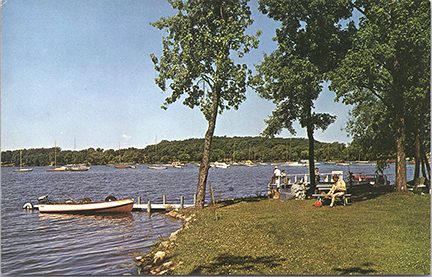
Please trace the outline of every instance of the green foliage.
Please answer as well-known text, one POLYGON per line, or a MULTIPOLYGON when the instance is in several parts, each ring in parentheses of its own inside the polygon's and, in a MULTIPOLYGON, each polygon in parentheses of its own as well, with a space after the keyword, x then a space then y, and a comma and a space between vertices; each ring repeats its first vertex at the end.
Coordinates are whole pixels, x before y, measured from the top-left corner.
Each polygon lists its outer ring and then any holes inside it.
POLYGON ((166 98, 162 107, 166 109, 169 105, 180 99, 182 95, 187 94, 182 103, 190 108, 199 107, 209 121, 213 94, 206 91, 206 84, 210 91, 219 93, 219 113, 231 108, 238 109, 241 102, 245 100, 245 94, 247 83, 247 77, 250 73, 245 64, 235 64, 234 60, 230 57, 231 51, 236 51, 240 58, 252 48, 257 48, 261 31, 257 32, 256 36, 245 34, 246 28, 251 25, 253 21, 250 17, 251 13, 246 1, 207 1, 199 0, 191 1, 171 0, 171 6, 179 12, 174 16, 163 18, 150 24, 157 28, 168 32, 168 36, 163 39, 163 55, 159 60, 153 53, 151 57, 159 76, 155 80, 157 85, 165 92, 169 87, 172 91, 171 96, 166 98))
POLYGON ((279 133, 281 129, 286 129, 294 134, 293 121, 298 120, 301 126, 309 129, 308 133, 312 134, 315 129, 325 130, 335 120, 335 116, 324 113, 313 113, 314 103, 322 89, 321 84, 325 79, 324 74, 335 67, 349 47, 348 35, 352 33, 351 23, 348 28, 341 28, 340 20, 348 18, 352 9, 345 1, 332 1, 331 5, 322 1, 276 1, 259 0, 259 10, 275 20, 281 22, 280 28, 276 30, 276 35, 275 39, 278 43, 278 48, 268 56, 264 54, 264 61, 257 66, 258 75, 254 79, 257 90, 261 97, 274 101, 276 108, 267 122, 267 127, 262 134, 269 136, 279 133))
POLYGON ((351 40, 352 45, 336 69, 326 75, 331 81, 330 89, 335 91, 338 99, 342 99, 344 103, 357 105, 353 111, 348 129, 358 142, 369 148, 370 152, 380 152, 384 154, 393 148, 396 153, 397 166, 395 170, 398 189, 406 191, 406 178, 405 159, 406 155, 414 156, 418 159, 426 160, 426 149, 430 149, 430 35, 431 17, 430 1, 420 1, 405 0, 401 1, 351 1, 350 6, 355 8, 361 15, 358 26, 351 40), (416 142, 422 145, 415 149, 416 142))
POLYGON ((370 275, 430 275, 431 258, 430 233, 430 196, 394 193, 370 192, 358 195, 359 200, 345 207, 337 206, 333 209, 313 207, 314 200, 290 201, 247 199, 219 206, 217 210, 213 207, 197 212, 197 221, 177 238, 175 247, 172 251, 172 261, 178 265, 172 274, 185 275, 370 275), (361 196, 365 196, 365 200, 360 200, 361 196))

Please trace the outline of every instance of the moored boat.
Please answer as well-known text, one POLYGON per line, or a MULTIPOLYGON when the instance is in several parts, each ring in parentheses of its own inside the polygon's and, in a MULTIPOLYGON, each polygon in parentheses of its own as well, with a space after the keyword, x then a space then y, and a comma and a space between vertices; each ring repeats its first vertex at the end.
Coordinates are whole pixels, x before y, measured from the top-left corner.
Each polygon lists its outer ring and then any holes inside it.
POLYGON ((68 167, 70 171, 86 171, 90 169, 90 167, 85 165, 86 164, 80 164, 76 165, 75 164, 71 165, 67 165, 66 167, 68 167))
POLYGON ((20 169, 14 170, 12 171, 15 172, 29 172, 34 170, 31 168, 22 168, 22 154, 21 143, 20 145, 20 169))
POLYGON ((132 211, 134 200, 133 198, 120 199, 118 200, 111 196, 106 198, 105 201, 93 201, 88 198, 84 198, 83 200, 78 202, 74 201, 58 202, 50 201, 45 197, 38 199, 41 203, 37 205, 39 212, 44 213, 111 213, 128 212, 132 211))
POLYGON ((219 162, 216 162, 209 165, 212 167, 219 168, 228 168, 231 166, 228 164, 219 162))
POLYGON ((26 172, 33 171, 33 169, 31 168, 24 168, 26 169, 21 168, 20 169, 14 170, 12 171, 15 172, 26 172))
POLYGON ((127 168, 137 168, 137 166, 131 165, 118 165, 116 166, 113 167, 120 169, 127 168))
POLYGON ((168 168, 166 166, 154 165, 152 166, 147 166, 147 168, 152 169, 160 170, 164 170, 168 168))
POLYGON ((56 167, 52 169, 48 169, 45 171, 51 172, 55 171, 56 172, 65 171, 69 171, 70 169, 68 167, 64 166, 60 167, 56 167))
POLYGON ((171 165, 176 168, 180 168, 188 166, 186 164, 182 163, 179 161, 175 162, 174 161, 171 165))

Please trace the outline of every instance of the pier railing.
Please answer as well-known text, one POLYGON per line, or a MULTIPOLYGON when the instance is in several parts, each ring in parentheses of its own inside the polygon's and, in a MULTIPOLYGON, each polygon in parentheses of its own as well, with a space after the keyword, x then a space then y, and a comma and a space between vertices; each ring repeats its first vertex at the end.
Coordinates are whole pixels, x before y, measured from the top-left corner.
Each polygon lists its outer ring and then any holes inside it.
MULTIPOLYGON (((310 174, 306 173, 307 174, 286 174, 285 176, 281 176, 280 179, 282 179, 282 184, 283 182, 284 177, 286 177, 288 181, 288 184, 296 183, 300 182, 305 183, 309 183, 309 178, 310 174)), ((341 180, 342 178, 343 180, 343 171, 333 171, 330 173, 321 173, 318 175, 323 182, 331 182, 332 180, 332 175, 337 174, 341 180)))
POLYGON ((140 195, 137 199, 138 203, 134 204, 133 209, 138 210, 147 210, 147 212, 151 212, 153 210, 159 210, 178 209, 182 209, 187 208, 194 207, 196 202, 196 194, 194 194, 194 200, 193 204, 185 204, 184 201, 184 196, 180 196, 180 204, 167 204, 166 201, 166 195, 163 195, 163 203, 161 204, 157 204, 153 203, 149 200, 146 204, 142 204, 141 202, 141 198, 140 195))

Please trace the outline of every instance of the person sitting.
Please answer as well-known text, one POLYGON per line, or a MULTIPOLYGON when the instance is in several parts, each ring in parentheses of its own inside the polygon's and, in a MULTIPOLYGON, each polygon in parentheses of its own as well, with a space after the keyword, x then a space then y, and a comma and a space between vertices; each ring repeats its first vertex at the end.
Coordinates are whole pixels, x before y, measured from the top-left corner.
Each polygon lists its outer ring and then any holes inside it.
POLYGON ((336 197, 344 195, 346 192, 346 186, 345 182, 341 179, 340 180, 338 175, 334 175, 333 178, 333 179, 335 182, 330 190, 325 197, 331 196, 331 203, 329 206, 330 208, 333 207, 334 202, 336 197))
POLYGON ((282 170, 281 174, 282 180, 283 178, 283 183, 286 184, 288 183, 287 173, 286 175, 285 170, 282 170))

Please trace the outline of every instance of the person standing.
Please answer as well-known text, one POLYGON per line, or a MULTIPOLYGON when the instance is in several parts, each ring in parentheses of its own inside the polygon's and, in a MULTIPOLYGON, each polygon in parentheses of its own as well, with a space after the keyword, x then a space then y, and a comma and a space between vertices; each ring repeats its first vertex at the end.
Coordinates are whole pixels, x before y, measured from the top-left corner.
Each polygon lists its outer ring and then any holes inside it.
POLYGON ((280 169, 276 166, 275 166, 273 175, 271 179, 271 182, 272 184, 275 179, 275 183, 277 186, 278 189, 280 185, 281 172, 280 169))
POLYGON ((318 168, 315 168, 315 179, 317 184, 320 180, 320 175, 319 177, 320 174, 318 168))

